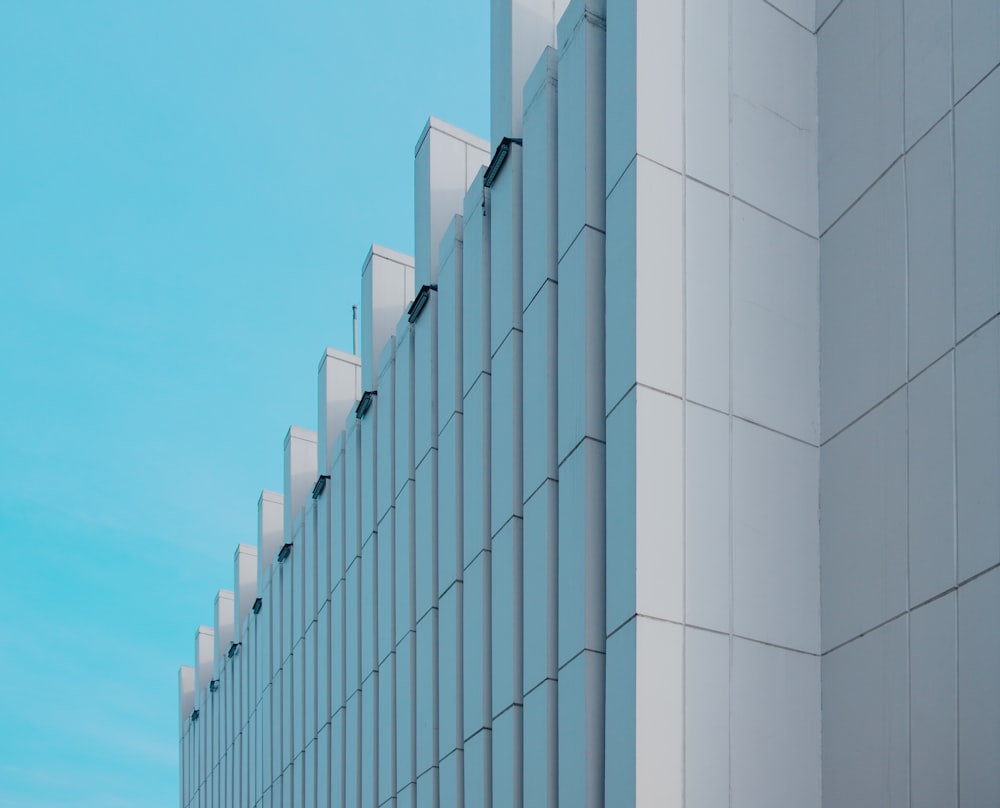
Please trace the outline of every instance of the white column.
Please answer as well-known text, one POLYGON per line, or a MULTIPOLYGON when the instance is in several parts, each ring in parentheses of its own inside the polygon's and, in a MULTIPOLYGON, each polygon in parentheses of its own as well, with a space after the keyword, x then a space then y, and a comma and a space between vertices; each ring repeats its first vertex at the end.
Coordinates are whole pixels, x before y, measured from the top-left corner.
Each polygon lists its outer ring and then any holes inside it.
POLYGON ((438 702, 440 801, 443 808, 457 808, 463 804, 463 719, 462 674, 463 550, 462 529, 463 497, 462 464, 462 326, 463 217, 456 215, 441 241, 438 300, 439 336, 438 369, 438 571, 437 575, 439 619, 438 652, 439 697, 438 702))
POLYGON ((558 710, 557 694, 558 664, 558 475, 557 430, 558 425, 557 272, 558 251, 557 236, 558 199, 557 186, 557 87, 558 53, 547 47, 524 88, 524 121, 523 330, 524 334, 523 429, 523 593, 524 803, 527 808, 558 808, 558 710))
POLYGON ((491 312, 489 198, 479 173, 466 196, 463 231, 463 434, 463 514, 464 580, 463 659, 465 804, 492 806, 492 654, 490 521, 491 517, 491 389, 490 324, 491 312))
POLYGON ((413 298, 414 289, 413 258, 378 245, 372 245, 362 269, 362 326, 361 344, 362 382, 364 390, 374 390, 377 378, 377 360, 384 346, 395 330, 398 319, 413 298))
POLYGON ((604 767, 593 763, 604 759, 605 619, 605 397, 604 300, 605 162, 605 5, 603 0, 573 0, 559 24, 558 162, 559 232, 558 360, 559 408, 558 456, 559 460, 559 797, 562 804, 601 807, 604 803, 604 767))

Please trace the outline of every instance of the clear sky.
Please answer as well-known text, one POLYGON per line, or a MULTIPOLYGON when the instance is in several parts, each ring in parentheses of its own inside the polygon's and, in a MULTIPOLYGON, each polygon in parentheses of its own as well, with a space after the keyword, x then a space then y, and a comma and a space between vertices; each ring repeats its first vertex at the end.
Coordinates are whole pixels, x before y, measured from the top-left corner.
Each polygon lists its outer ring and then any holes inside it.
POLYGON ((360 300, 360 269, 372 241, 412 254, 413 148, 429 114, 488 137, 489 0, 326 0, 211 2, 200 0, 0 0, 0 677, 0 807, 177 805, 177 666, 192 662, 195 628, 213 622, 213 594, 232 585, 234 546, 256 541, 256 501, 261 488, 282 489, 282 440, 290 423, 316 428, 316 368, 324 346, 351 349, 351 306, 360 300))

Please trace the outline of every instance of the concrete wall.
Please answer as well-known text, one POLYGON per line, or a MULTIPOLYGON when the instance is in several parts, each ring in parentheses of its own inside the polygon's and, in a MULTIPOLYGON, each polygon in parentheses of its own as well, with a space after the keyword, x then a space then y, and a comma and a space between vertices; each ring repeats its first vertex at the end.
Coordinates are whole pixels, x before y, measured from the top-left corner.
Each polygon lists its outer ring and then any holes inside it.
POLYGON ((215 627, 198 629, 195 668, 181 669, 181 806, 504 806, 951 806, 1000 804, 1000 642, 994 621, 1000 609, 1000 193, 1000 10, 978 0, 493 0, 491 142, 431 118, 415 147, 415 260, 375 245, 364 260, 361 357, 327 349, 320 364, 317 432, 291 427, 285 442, 285 492, 261 494, 257 552, 237 550, 235 598, 220 592, 215 627), (503 137, 516 137, 499 172, 485 171, 503 137), (407 307, 425 285, 426 305, 411 323, 407 307))

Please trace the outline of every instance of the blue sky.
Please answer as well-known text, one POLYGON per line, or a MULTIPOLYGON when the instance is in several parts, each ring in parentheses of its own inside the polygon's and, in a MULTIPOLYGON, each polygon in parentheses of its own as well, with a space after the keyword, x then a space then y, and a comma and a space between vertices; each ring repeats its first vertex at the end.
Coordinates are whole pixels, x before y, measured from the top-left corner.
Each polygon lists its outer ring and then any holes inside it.
POLYGON ((289 424, 316 427, 316 367, 324 346, 351 348, 351 305, 360 299, 360 268, 371 241, 412 253, 413 147, 429 114, 488 137, 488 0, 273 2, 0 0, 0 551, 3 561, 0 615, 0 804, 5 807, 177 805, 177 665, 191 662, 196 625, 211 624, 214 592, 232 586, 233 548, 256 540, 256 501, 260 489, 282 487, 282 440, 289 424))

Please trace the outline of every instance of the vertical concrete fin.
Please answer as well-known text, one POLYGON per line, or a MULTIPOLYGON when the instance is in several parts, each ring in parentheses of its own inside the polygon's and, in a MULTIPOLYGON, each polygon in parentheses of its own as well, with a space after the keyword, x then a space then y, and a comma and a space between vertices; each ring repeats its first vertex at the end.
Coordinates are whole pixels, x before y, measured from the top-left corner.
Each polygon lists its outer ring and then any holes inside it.
POLYGON ((413 258, 378 245, 372 245, 364 264, 362 272, 362 326, 361 349, 362 380, 363 390, 370 391, 376 389, 378 368, 377 362, 383 348, 396 328, 396 324, 414 297, 414 265, 413 258))
POLYGON ((329 475, 334 444, 341 433, 346 419, 362 395, 361 376, 362 361, 360 356, 349 354, 327 347, 319 363, 318 398, 318 412, 317 465, 319 474, 329 475))

